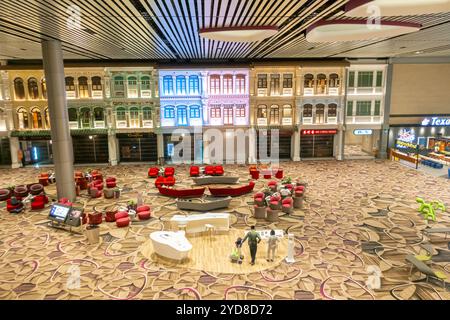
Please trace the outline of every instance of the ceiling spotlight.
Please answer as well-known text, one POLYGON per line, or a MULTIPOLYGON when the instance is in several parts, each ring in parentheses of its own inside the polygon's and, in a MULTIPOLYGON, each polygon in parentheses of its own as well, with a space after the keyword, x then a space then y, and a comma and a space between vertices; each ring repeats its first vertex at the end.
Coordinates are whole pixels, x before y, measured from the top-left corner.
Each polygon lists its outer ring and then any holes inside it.
POLYGON ((345 7, 346 16, 357 17, 384 16, 394 16, 417 15, 437 13, 446 12, 450 12, 450 0, 350 0, 345 7))
POLYGON ((306 38, 308 42, 334 42, 357 41, 372 40, 382 38, 388 38, 419 31, 421 27, 421 24, 392 21, 382 21, 377 24, 373 24, 368 20, 326 20, 320 21, 307 29, 306 38))
POLYGON ((232 27, 210 28, 204 28, 200 29, 199 33, 201 37, 213 40, 231 42, 251 42, 260 41, 270 37, 274 35, 278 32, 278 27, 274 26, 249 26, 245 27, 232 27))
POLYGON ((424 53, 424 51, 416 51, 415 54, 419 55, 420 54, 424 53))

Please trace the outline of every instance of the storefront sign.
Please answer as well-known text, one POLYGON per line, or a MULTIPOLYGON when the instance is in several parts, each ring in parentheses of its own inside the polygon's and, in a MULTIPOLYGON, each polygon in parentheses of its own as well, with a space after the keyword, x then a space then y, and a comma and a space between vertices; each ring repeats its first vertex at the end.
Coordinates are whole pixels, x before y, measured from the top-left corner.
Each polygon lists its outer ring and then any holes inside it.
POLYGON ((417 145, 412 143, 399 140, 396 140, 396 148, 399 149, 415 149, 419 146, 417 145))
POLYGON ((432 118, 425 118, 422 122, 422 126, 450 126, 450 118, 444 118, 434 117, 432 118))
POLYGON ((413 142, 417 139, 416 138, 414 131, 412 129, 406 128, 408 129, 401 129, 398 133, 398 140, 400 140, 406 142, 413 142))
POLYGON ((373 134, 373 130, 371 129, 358 129, 353 131, 354 135, 371 135, 373 134))
POLYGON ((302 130, 301 133, 303 135, 332 135, 337 134, 337 130, 335 129, 323 129, 317 130, 313 129, 315 130, 302 130))

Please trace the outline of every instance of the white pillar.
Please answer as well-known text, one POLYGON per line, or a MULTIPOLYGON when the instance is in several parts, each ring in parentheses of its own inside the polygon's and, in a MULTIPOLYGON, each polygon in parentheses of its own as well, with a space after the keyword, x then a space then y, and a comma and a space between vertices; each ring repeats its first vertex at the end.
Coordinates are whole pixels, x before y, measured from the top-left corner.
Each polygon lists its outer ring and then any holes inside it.
POLYGON ((294 161, 300 161, 300 129, 296 129, 298 130, 295 130, 292 136, 292 142, 293 146, 292 159, 294 161))
POLYGON ((257 162, 256 151, 256 131, 254 128, 250 128, 248 131, 249 151, 249 156, 248 160, 249 164, 254 164, 257 162))
POLYGON ((42 42, 43 62, 47 87, 48 102, 51 126, 51 132, 56 180, 58 198, 67 198, 71 201, 74 201, 76 197, 74 175, 73 165, 74 159, 73 154, 72 139, 70 133, 68 118, 68 113, 65 88, 63 56, 60 42, 56 40, 46 40, 42 42))
POLYGON ((12 168, 17 168, 22 167, 22 163, 18 158, 18 153, 20 149, 20 145, 19 138, 17 137, 10 137, 9 139, 11 156, 12 168))
POLYGON ((164 142, 163 135, 162 133, 158 133, 157 136, 157 151, 158 161, 162 158, 164 158, 164 142))
POLYGON ((210 155, 209 140, 210 138, 208 134, 208 130, 206 130, 203 134, 203 163, 205 164, 209 164, 210 162, 210 155))

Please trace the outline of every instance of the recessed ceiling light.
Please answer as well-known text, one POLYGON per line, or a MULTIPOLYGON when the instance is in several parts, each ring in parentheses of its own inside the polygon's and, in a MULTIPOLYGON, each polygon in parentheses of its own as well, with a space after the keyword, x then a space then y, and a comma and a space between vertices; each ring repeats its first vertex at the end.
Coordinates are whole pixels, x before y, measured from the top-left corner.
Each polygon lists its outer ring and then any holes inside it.
POLYGON ((334 42, 357 41, 372 40, 382 38, 387 38, 401 35, 418 31, 420 30, 421 24, 392 21, 383 21, 376 25, 368 23, 368 20, 345 20, 339 19, 337 20, 322 20, 307 29, 306 38, 308 42, 334 42))
POLYGON ((416 51, 415 54, 420 54, 424 53, 424 51, 416 51))
POLYGON ((367 17, 376 15, 385 16, 393 16, 416 15, 446 12, 450 12, 450 0, 413 0, 415 1, 407 0, 350 0, 345 7, 346 15, 354 17, 367 17))
POLYGON ((274 26, 249 26, 245 27, 233 27, 211 28, 204 28, 200 29, 199 33, 201 37, 213 40, 231 42, 251 42, 260 41, 270 37, 274 35, 278 32, 278 27, 274 26))

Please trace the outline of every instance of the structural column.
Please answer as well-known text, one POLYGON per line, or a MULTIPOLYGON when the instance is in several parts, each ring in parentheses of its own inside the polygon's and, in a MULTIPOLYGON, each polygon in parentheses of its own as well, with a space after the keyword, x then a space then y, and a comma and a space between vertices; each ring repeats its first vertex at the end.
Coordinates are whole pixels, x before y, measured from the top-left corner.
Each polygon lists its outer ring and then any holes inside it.
POLYGON ((17 168, 22 167, 22 163, 19 161, 18 157, 18 153, 20 149, 20 143, 18 137, 9 137, 10 149, 11 154, 11 158, 12 168, 17 168))
POLYGON ((249 144, 249 156, 248 160, 249 164, 256 164, 257 160, 256 153, 256 131, 253 127, 248 130, 249 136, 248 140, 249 144))
POLYGON ((67 198, 71 201, 74 201, 76 197, 73 164, 74 160, 72 142, 69 126, 65 87, 64 67, 61 43, 56 40, 46 40, 42 42, 43 63, 47 88, 47 93, 51 128, 51 133, 56 181, 58 198, 67 198))
MULTIPOLYGON (((162 133, 158 133, 157 136, 157 151, 158 161, 159 161, 164 158, 164 142, 163 135, 162 133)), ((162 164, 161 162, 160 164, 162 164)))
POLYGON ((108 108, 107 109, 107 119, 106 117, 108 132, 108 144, 109 162, 111 166, 116 166, 118 163, 118 143, 115 132, 115 118, 113 112, 112 107, 108 108))
POLYGON ((293 148, 292 160, 295 161, 300 161, 300 130, 298 127, 295 131, 294 129, 293 138, 293 148))
POLYGON ((384 107, 383 121, 380 140, 378 156, 379 159, 387 159, 388 155, 387 153, 389 142, 389 132, 390 128, 389 124, 391 108, 392 83, 393 75, 393 64, 390 62, 387 68, 386 87, 386 91, 384 103, 385 109, 384 107))

